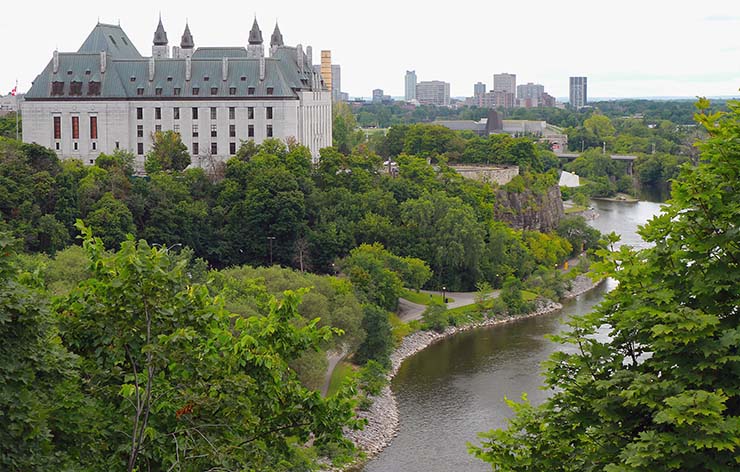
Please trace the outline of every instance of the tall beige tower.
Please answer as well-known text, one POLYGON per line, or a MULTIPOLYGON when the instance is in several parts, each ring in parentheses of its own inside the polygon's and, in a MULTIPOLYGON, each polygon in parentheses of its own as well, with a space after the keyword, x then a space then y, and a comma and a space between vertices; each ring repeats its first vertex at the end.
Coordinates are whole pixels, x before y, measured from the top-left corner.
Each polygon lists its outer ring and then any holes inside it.
POLYGON ((321 74, 326 85, 329 91, 332 91, 332 77, 331 54, 331 50, 321 50, 321 74))

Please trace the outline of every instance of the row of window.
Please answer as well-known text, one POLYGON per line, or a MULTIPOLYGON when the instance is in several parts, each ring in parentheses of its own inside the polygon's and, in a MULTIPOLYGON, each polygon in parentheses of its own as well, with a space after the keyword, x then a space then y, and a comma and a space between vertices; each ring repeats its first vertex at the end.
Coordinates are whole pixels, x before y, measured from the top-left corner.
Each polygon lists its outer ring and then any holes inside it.
MULTIPOLYGON (((88 84, 87 96, 97 96, 101 94, 101 83, 96 81, 90 81, 88 84)), ((74 81, 70 83, 69 96, 83 96, 82 87, 82 82, 74 81)), ((60 96, 64 95, 64 89, 65 83, 60 81, 52 82, 51 96, 60 96)))
MULTIPOLYGON (((219 94, 219 87, 210 87, 210 95, 215 96, 219 94)), ((247 95, 251 96, 255 95, 256 90, 255 87, 247 87, 247 95)), ((181 87, 175 87, 173 90, 173 96, 180 96, 182 91, 181 87)), ((200 87, 193 87, 191 90, 193 96, 197 96, 200 95, 200 87)), ((271 97, 274 93, 274 87, 266 87, 266 95, 271 97)), ((137 89, 137 96, 144 96, 145 89, 140 85, 137 89)), ((163 95, 163 87, 155 87, 155 95, 159 96, 163 95)), ((233 96, 237 95, 237 87, 229 87, 229 95, 233 96)))
MULTIPOLYGON (((270 120, 273 119, 273 107, 265 107, 265 113, 266 119, 270 120)), ((162 120, 162 107, 157 107, 154 109, 155 113, 155 120, 162 120)), ((217 107, 210 107, 210 116, 211 120, 217 120, 217 107)), ((180 119, 180 107, 173 107, 173 119, 178 120, 180 119)), ((199 115, 199 107, 194 107, 191 109, 192 119, 198 119, 199 115)), ((247 119, 254 119, 254 107, 247 107, 247 119)), ((230 120, 235 120, 235 107, 229 107, 228 111, 230 120)), ((136 112, 138 121, 143 119, 143 108, 139 107, 136 112)))
MULTIPOLYGON (((192 137, 195 138, 199 137, 199 128, 198 124, 192 124, 192 137)), ((236 138, 236 125, 229 125, 229 138, 236 138)), ((137 125, 137 138, 144 138, 144 129, 143 125, 137 125)), ((254 125, 248 125, 247 130, 247 137, 254 138, 254 125)), ((273 137, 273 125, 266 125, 266 137, 273 137)), ((218 137, 217 125, 213 124, 211 127, 211 131, 210 135, 215 138, 218 137)), ((180 126, 176 123, 173 127, 173 131, 180 134, 180 126)), ((155 125, 155 132, 161 132, 162 128, 161 125, 155 125)))
MULTIPOLYGON (((62 123, 61 116, 53 116, 53 134, 55 140, 60 140, 62 133, 62 123)), ((76 140, 80 139, 79 116, 72 116, 71 119, 72 139, 76 140)), ((98 138, 97 116, 89 116, 90 124, 89 131, 91 140, 97 140, 98 138)))
MULTIPOLYGON (((192 155, 196 156, 200 154, 200 145, 197 141, 192 144, 192 155)), ((210 146, 210 155, 218 155, 218 146, 216 142, 212 142, 210 146)), ((236 142, 229 142, 229 155, 235 155, 237 150, 236 142)), ((140 142, 137 145, 137 155, 144 155, 144 144, 140 142)))

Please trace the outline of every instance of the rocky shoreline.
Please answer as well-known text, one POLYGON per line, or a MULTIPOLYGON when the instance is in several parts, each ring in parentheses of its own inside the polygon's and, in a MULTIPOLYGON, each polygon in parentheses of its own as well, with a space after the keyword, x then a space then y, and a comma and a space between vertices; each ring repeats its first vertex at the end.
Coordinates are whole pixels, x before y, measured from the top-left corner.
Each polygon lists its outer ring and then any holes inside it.
MULTIPOLYGON (((390 386, 385 386, 378 396, 372 397, 372 405, 368 410, 359 412, 358 417, 366 419, 368 424, 362 431, 346 431, 346 437, 352 441, 358 449, 365 453, 365 460, 370 460, 388 446, 398 432, 399 422, 398 404, 390 386)), ((540 302, 536 310, 525 315, 490 318, 461 326, 449 327, 442 333, 431 331, 418 331, 404 338, 400 346, 394 350, 390 357, 391 363, 391 369, 388 375, 389 383, 397 373, 404 360, 425 349, 435 343, 461 332, 512 322, 523 319, 552 313, 562 309, 562 304, 549 300, 540 302)), ((572 288, 564 295, 563 300, 571 299, 592 289, 599 285, 602 281, 592 281, 590 277, 582 274, 576 277, 573 281, 572 288)), ((354 463, 342 469, 329 469, 337 471, 352 469, 360 464, 354 463)))

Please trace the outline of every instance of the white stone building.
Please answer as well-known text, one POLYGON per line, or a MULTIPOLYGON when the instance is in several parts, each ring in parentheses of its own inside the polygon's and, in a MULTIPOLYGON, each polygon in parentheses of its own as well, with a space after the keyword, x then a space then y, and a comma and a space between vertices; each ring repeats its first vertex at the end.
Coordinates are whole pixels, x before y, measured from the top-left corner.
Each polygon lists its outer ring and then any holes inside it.
POLYGON ((249 35, 247 47, 196 47, 187 24, 179 47, 170 48, 161 18, 155 34, 151 57, 142 57, 120 26, 97 24, 79 50, 71 53, 54 52, 52 60, 35 80, 22 105, 24 142, 37 143, 55 150, 61 158, 77 158, 90 165, 100 153, 110 153, 119 148, 135 153, 139 166, 152 145, 154 132, 172 130, 179 133, 190 151, 193 165, 201 165, 207 159, 224 160, 235 154, 242 141, 253 140, 258 143, 267 138, 294 139, 310 149, 313 156, 317 159, 319 150, 332 144, 331 93, 311 64, 310 49, 285 46, 277 24, 271 38, 269 56, 265 58, 262 34, 255 19, 249 35))

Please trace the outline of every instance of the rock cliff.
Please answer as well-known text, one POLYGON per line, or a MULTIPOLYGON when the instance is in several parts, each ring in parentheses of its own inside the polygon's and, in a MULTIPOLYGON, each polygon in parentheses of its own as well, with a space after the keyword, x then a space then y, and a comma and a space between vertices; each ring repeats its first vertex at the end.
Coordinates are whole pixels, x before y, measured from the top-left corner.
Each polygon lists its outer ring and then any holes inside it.
POLYGON ((543 192, 538 192, 528 188, 518 191, 514 191, 501 188, 496 193, 495 215, 496 219, 506 222, 514 228, 547 232, 555 230, 564 214, 561 192, 558 185, 553 185, 543 192))

